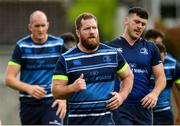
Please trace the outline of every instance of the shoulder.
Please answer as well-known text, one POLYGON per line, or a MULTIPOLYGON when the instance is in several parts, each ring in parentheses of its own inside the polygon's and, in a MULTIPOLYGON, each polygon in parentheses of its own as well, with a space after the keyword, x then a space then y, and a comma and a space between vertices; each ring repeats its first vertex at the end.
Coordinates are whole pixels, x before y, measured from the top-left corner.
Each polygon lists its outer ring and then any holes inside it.
POLYGON ((63 44, 64 42, 65 41, 61 38, 53 35, 48 34, 48 42, 59 43, 63 44))
POLYGON ((117 52, 117 49, 111 46, 106 43, 101 43, 99 49, 99 50, 110 51, 117 52))
POLYGON ((155 46, 155 43, 151 41, 148 41, 141 37, 139 39, 140 42, 148 46, 155 46))
POLYGON ((31 45, 33 43, 31 38, 29 34, 28 36, 26 36, 20 39, 17 43, 18 46, 23 47, 21 46, 31 45))
POLYGON ((77 46, 75 46, 73 47, 65 52, 65 53, 62 54, 63 57, 72 57, 78 54, 79 52, 80 54, 79 48, 78 50, 77 46))
POLYGON ((26 41, 30 41, 30 35, 24 37, 19 40, 18 40, 17 44, 22 44, 28 42, 26 41))
POLYGON ((113 47, 118 47, 120 43, 120 41, 122 41, 124 40, 120 37, 113 39, 104 43, 106 43, 106 45, 113 47))
POLYGON ((150 41, 148 41, 142 38, 139 39, 140 43, 142 43, 143 46, 147 48, 147 49, 152 51, 153 53, 154 51, 157 52, 157 49, 159 51, 155 43, 150 41))

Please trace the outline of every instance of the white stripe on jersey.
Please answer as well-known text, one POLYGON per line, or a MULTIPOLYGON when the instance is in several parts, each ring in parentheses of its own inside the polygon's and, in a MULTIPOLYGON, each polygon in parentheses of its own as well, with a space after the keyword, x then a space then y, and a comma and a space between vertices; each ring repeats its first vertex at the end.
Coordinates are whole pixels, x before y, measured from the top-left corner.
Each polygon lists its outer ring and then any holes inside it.
POLYGON ((43 58, 50 58, 59 57, 61 55, 57 54, 55 55, 50 55, 49 54, 45 55, 34 55, 22 56, 22 58, 36 59, 43 58))
POLYGON ((66 73, 79 71, 91 70, 100 68, 111 67, 117 67, 117 64, 113 65, 108 65, 102 66, 104 65, 100 66, 93 67, 93 64, 91 68, 85 68, 83 69, 79 68, 74 70, 70 70, 66 73))
POLYGON ((117 52, 106 52, 102 53, 99 53, 88 55, 76 56, 68 58, 65 58, 66 61, 78 59, 85 58, 93 57, 97 56, 106 55, 117 54, 117 52))
POLYGON ((175 68, 174 64, 173 66, 164 66, 164 69, 175 69, 175 68))
POLYGON ((155 112, 159 112, 171 109, 171 107, 166 107, 166 108, 155 110, 153 111, 155 112))
POLYGON ((59 46, 57 45, 62 46, 63 44, 63 42, 59 42, 57 43, 48 44, 40 45, 32 45, 22 44, 18 45, 21 47, 32 48, 41 48, 48 47, 59 46))

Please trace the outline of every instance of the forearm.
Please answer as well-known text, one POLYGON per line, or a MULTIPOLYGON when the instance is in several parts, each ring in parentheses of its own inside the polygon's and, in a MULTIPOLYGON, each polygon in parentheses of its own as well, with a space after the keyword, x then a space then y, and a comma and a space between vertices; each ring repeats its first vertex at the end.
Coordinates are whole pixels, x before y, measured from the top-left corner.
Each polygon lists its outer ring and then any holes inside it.
POLYGON ((53 82, 52 93, 55 98, 58 99, 65 99, 71 94, 74 92, 75 92, 73 86, 74 85, 69 84, 71 85, 64 85, 57 83, 54 81, 53 82))
POLYGON ((53 80, 52 92, 54 97, 58 99, 66 99, 70 94, 81 91, 81 90, 85 90, 86 88, 86 83, 84 79, 83 80, 84 75, 82 73, 81 76, 77 79, 71 84, 68 84, 68 80, 61 80, 57 79, 53 80))
POLYGON ((162 77, 158 77, 155 82, 155 86, 152 91, 154 93, 158 96, 159 96, 159 95, 165 87, 166 85, 166 80, 165 76, 160 76, 162 77))
POLYGON ((124 101, 125 100, 131 91, 133 86, 134 76, 132 72, 128 66, 128 68, 126 72, 122 77, 122 75, 120 76, 121 80, 121 87, 120 85, 121 88, 119 93, 122 97, 124 101))
POLYGON ((119 93, 122 97, 124 101, 125 100, 131 91, 132 89, 133 83, 133 79, 126 79, 122 81, 121 82, 121 88, 119 93))
POLYGON ((12 77, 7 77, 5 81, 6 85, 14 89, 19 91, 26 92, 28 93, 28 89, 29 89, 31 85, 28 84, 21 81, 16 78, 12 77))

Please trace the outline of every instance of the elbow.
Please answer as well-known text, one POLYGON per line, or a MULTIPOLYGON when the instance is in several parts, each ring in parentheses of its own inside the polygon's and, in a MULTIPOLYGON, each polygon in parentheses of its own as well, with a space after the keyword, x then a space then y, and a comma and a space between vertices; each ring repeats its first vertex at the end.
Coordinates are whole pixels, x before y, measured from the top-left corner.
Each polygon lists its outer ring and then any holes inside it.
POLYGON ((165 88, 167 84, 166 77, 164 77, 164 88, 165 88))
POLYGON ((4 82, 6 86, 10 86, 11 81, 10 77, 7 76, 4 81, 4 82))
POLYGON ((54 88, 52 88, 52 94, 55 99, 59 99, 59 94, 58 96, 57 90, 56 92, 54 88))
POLYGON ((67 98, 68 97, 66 97, 62 95, 57 95, 56 93, 52 93, 55 100, 56 99, 62 99, 63 100, 67 98))
POLYGON ((58 91, 52 88, 52 94, 55 99, 64 99, 68 98, 64 96, 62 92, 61 94, 61 91, 58 91))

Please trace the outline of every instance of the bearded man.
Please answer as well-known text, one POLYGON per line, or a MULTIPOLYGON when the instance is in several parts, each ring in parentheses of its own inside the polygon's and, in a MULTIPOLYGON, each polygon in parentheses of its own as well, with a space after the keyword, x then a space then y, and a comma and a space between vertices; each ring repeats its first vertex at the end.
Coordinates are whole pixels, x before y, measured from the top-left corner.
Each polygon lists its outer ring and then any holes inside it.
POLYGON ((128 64, 119 52, 114 48, 108 46, 99 42, 99 35, 96 17, 90 13, 82 13, 77 17, 76 22, 76 32, 79 39, 79 43, 74 47, 65 53, 61 55, 56 65, 56 68, 53 77, 53 86, 52 88, 53 96, 58 99, 68 99, 69 110, 68 117, 68 125, 113 125, 114 123, 112 116, 111 111, 119 107, 123 102, 131 91, 133 82, 133 75, 128 64), (122 89, 118 92, 113 92, 115 83, 115 77, 118 76, 121 80, 121 85, 122 89))

